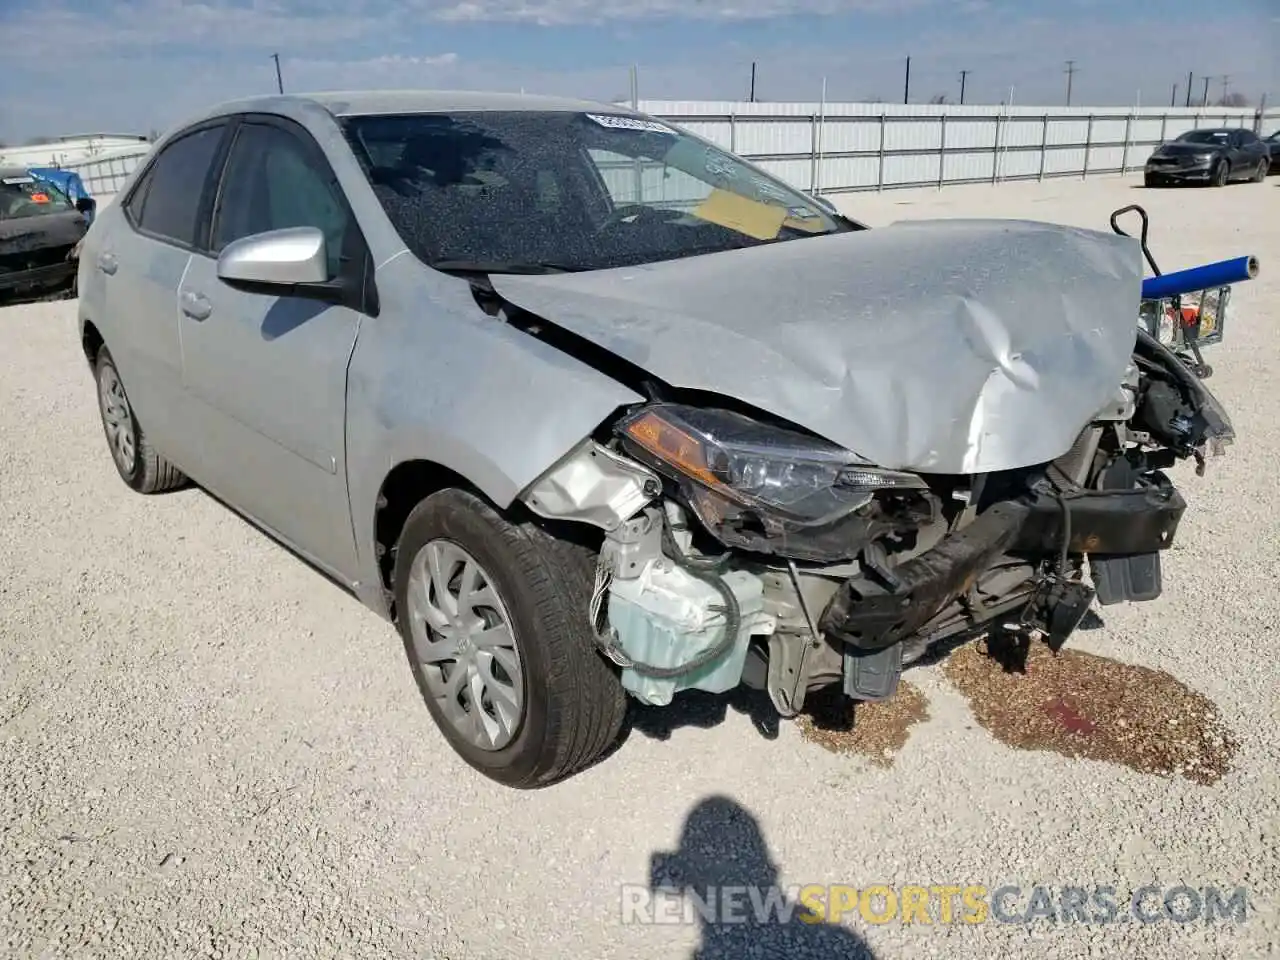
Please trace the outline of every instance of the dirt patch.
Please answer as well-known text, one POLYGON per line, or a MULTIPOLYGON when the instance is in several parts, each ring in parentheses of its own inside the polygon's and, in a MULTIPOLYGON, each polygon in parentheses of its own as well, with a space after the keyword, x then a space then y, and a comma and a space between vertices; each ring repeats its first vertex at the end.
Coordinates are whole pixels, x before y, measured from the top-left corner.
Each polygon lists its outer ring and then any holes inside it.
POLYGON ((798 719, 801 734, 805 739, 833 752, 862 755, 881 767, 889 767, 907 741, 912 727, 929 717, 927 701, 921 692, 909 683, 900 681, 897 690, 891 698, 881 701, 854 703, 848 700, 838 688, 828 691, 816 691, 806 698, 805 711, 798 719))
POLYGON ((1066 756, 1118 763, 1140 772, 1166 776, 1177 775, 1205 785, 1216 783, 1229 769, 1239 745, 1222 724, 1217 706, 1167 673, 1069 649, 1055 655, 1040 643, 1033 644, 1027 655, 1025 673, 1009 672, 990 656, 981 641, 957 651, 943 667, 951 682, 965 695, 978 722, 1004 744, 1022 749, 1055 752, 1066 756))

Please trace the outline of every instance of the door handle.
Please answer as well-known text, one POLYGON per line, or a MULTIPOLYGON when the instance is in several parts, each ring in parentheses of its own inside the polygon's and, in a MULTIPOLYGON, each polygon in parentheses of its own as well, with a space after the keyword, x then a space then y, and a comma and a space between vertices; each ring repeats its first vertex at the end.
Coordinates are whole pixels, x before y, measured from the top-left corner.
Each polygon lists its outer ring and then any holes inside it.
POLYGON ((114 255, 106 252, 99 254, 97 261, 99 268, 104 274, 111 275, 115 274, 118 268, 118 264, 114 255))
POLYGON ((208 318, 212 312, 212 304, 204 295, 193 292, 184 292, 180 299, 182 312, 193 320, 202 321, 208 318))

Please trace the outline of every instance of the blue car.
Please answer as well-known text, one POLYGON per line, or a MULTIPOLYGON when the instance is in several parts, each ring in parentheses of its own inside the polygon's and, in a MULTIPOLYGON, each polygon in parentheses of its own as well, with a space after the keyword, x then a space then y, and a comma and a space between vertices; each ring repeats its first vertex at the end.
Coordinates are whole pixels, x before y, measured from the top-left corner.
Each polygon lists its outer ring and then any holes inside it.
MULTIPOLYGON (((79 175, 75 172, 56 168, 28 168, 28 174, 53 185, 66 195, 73 205, 81 206, 77 203, 80 199, 92 199, 90 194, 79 175)), ((92 223, 94 211, 92 207, 81 210, 88 223, 92 223)))

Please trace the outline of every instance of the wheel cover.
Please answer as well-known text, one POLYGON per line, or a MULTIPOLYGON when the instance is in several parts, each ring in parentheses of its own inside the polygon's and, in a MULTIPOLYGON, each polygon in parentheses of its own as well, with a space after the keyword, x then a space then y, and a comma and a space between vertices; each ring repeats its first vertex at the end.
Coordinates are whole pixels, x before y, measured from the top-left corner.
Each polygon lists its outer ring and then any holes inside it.
POLYGON ((99 380, 99 396, 101 412, 112 456, 120 470, 127 475, 135 469, 137 453, 134 421, 122 383, 114 367, 107 363, 101 370, 99 380))
POLYGON ((409 575, 407 605, 413 647, 428 691, 453 729, 473 745, 489 752, 507 747, 519 731, 525 708, 523 667, 510 616, 489 574, 468 552, 454 542, 437 538, 425 544, 414 558, 409 575))

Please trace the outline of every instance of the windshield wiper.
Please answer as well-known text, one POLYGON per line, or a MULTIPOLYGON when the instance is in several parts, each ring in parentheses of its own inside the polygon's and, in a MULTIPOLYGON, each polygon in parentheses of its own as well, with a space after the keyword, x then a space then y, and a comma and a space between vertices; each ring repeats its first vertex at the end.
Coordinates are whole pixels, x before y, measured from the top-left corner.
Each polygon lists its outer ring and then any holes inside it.
POLYGON ((489 261, 457 259, 443 259, 430 262, 430 266, 443 272, 492 274, 508 274, 539 275, 553 273, 581 272, 586 268, 550 262, 489 261))

